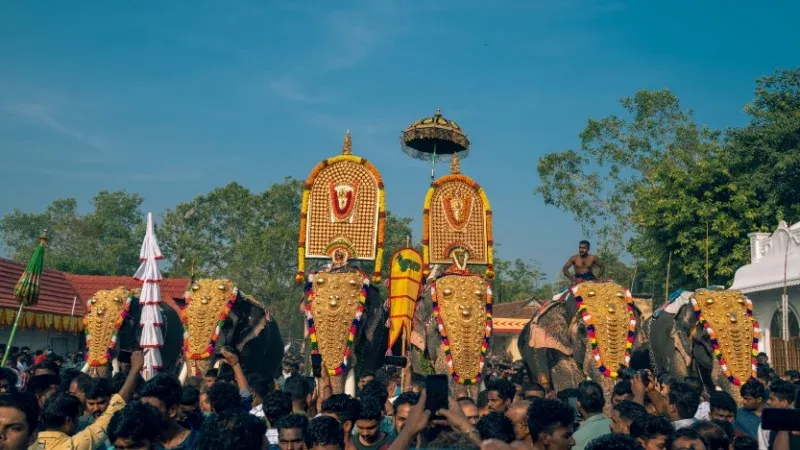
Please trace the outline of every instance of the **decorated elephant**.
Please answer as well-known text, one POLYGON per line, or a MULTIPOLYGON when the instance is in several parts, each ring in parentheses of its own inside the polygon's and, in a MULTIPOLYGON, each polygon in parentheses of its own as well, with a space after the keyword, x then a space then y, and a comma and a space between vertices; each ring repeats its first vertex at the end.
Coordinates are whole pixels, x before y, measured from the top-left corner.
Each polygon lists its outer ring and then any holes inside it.
MULTIPOLYGON (((139 322, 141 311, 137 290, 133 291, 121 287, 111 290, 101 290, 94 294, 87 303, 87 312, 84 318, 87 351, 86 362, 83 371, 94 377, 108 377, 109 369, 115 371, 119 369, 118 356, 120 350, 129 351, 138 347, 141 335, 141 328, 139 322)), ((175 368, 180 356, 183 340, 183 328, 178 312, 163 302, 160 307, 164 323, 162 328, 164 343, 161 349, 162 361, 161 371, 171 371, 175 368)))
POLYGON ((740 402, 739 386, 755 376, 756 358, 758 351, 758 324, 754 319, 752 302, 739 291, 718 289, 702 289, 694 292, 680 291, 672 296, 672 300, 645 326, 649 334, 652 368, 657 372, 671 372, 680 376, 699 375, 708 391, 712 391, 717 387, 727 392, 740 402))
POLYGON ((219 356, 218 350, 223 346, 230 346, 240 353, 240 361, 246 374, 257 373, 268 379, 274 379, 279 373, 283 356, 284 346, 277 323, 262 304, 253 297, 242 294, 229 279, 201 279, 192 283, 185 296, 186 307, 180 312, 183 325, 183 350, 184 362, 179 376, 184 379, 188 376, 201 376, 214 365, 219 356))
POLYGON ((585 281, 574 286, 568 291, 544 305, 523 329, 518 340, 518 346, 524 362, 533 379, 548 387, 559 391, 574 387, 588 377, 599 383, 609 397, 620 371, 629 368, 635 347, 641 346, 644 338, 639 325, 640 313, 627 289, 611 281, 585 281))
POLYGON ((369 278, 364 272, 351 266, 346 265, 336 268, 330 268, 310 274, 306 286, 306 297, 304 305, 312 365, 316 372, 324 367, 330 377, 333 394, 345 392, 355 396, 356 375, 367 372, 373 372, 383 365, 388 344, 388 330, 385 325, 388 315, 378 289, 370 283, 369 278))

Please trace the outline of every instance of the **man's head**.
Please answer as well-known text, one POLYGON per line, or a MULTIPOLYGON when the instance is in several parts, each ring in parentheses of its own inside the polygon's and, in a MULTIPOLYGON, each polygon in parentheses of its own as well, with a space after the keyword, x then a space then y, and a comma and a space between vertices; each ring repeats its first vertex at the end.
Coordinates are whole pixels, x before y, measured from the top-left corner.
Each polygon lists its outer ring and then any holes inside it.
POLYGON ((672 421, 693 418, 696 413, 700 403, 699 393, 690 385, 682 382, 673 382, 670 386, 670 391, 668 395, 668 412, 672 421))
POLYGON ((771 408, 787 409, 795 407, 794 406, 797 391, 794 384, 782 380, 771 384, 769 392, 769 399, 767 402, 767 406, 771 408))
POLYGON ((235 409, 239 407, 241 403, 241 397, 238 387, 232 384, 225 382, 216 382, 208 391, 208 398, 212 411, 216 413, 220 413, 224 411, 235 409))
POLYGON ((93 379, 88 375, 84 373, 78 373, 71 381, 68 389, 69 393, 73 395, 79 399, 85 407, 86 401, 86 392, 90 389, 93 379))
POLYGON ((720 426, 709 421, 700 421, 691 425, 691 429, 697 432, 704 440, 707 444, 707 450, 729 450, 731 443, 731 439, 720 426))
POLYGON ((382 433, 380 429, 380 424, 383 417, 383 403, 377 398, 368 396, 362 399, 358 418, 356 422, 359 438, 363 444, 368 445, 372 444, 378 441, 382 438, 382 433))
POLYGON ((722 420, 733 423, 735 419, 737 408, 736 402, 731 395, 723 391, 712 391, 709 396, 709 419, 714 420, 722 420))
POLYGON ((74 434, 77 428, 77 422, 81 409, 80 401, 75 397, 69 394, 63 393, 57 393, 49 397, 45 403, 40 416, 40 425, 44 430, 51 431, 60 431, 70 436, 74 434))
POLYGON ((262 404, 268 392, 274 391, 274 383, 265 379, 260 376, 248 377, 248 384, 252 392, 253 399, 252 400, 252 406, 254 407, 262 404))
POLYGON ((292 397, 293 407, 297 410, 301 410, 305 411, 311 400, 311 388, 308 381, 303 377, 299 375, 295 375, 286 379, 283 390, 290 393, 292 397))
POLYGON ((756 358, 757 359, 757 363, 761 365, 768 365, 769 361, 768 355, 764 352, 759 352, 756 358))
POLYGON ((267 429, 264 421, 246 412, 239 410, 230 410, 219 414, 215 414, 205 419, 199 434, 197 442, 197 450, 214 450, 225 449, 248 450, 262 450, 267 429))
POLYGON ((139 392, 140 398, 142 402, 152 405, 161 413, 164 421, 168 423, 171 421, 177 421, 179 413, 182 393, 182 388, 177 378, 168 374, 158 374, 143 384, 139 392))
POLYGON ((199 409, 199 402, 200 392, 198 388, 190 386, 184 386, 182 389, 179 411, 179 420, 186 420, 190 414, 197 412, 199 409))
POLYGON ((284 379, 288 379, 290 377, 298 375, 299 371, 299 367, 298 363, 294 362, 286 362, 283 366, 283 373, 284 379))
POLYGON ((359 390, 363 389, 366 385, 368 383, 371 381, 375 380, 375 374, 371 372, 365 372, 360 377, 358 382, 358 386, 359 390))
POLYGON ((361 398, 368 397, 372 397, 378 400, 383 404, 387 403, 388 397, 388 392, 385 385, 377 379, 375 379, 366 383, 361 390, 360 395, 361 398))
POLYGON ((27 391, 33 394, 38 400, 40 407, 43 407, 44 403, 48 400, 48 398, 58 390, 60 381, 57 375, 45 374, 31 377, 27 386, 27 391))
POLYGON ((0 447, 4 450, 25 450, 36 442, 37 432, 37 426, 40 410, 39 405, 35 397, 28 393, 11 392, 0 394, 0 437, 0 447))
POLYGON ((307 450, 342 450, 344 447, 344 435, 342 427, 337 420, 327 416, 322 416, 312 419, 309 423, 306 431, 305 440, 307 450))
POLYGON ((306 416, 299 414, 290 414, 278 420, 276 427, 278 432, 279 444, 281 450, 303 450, 305 447, 305 434, 309 421, 306 416))
POLYGON ((642 445, 635 439, 627 435, 609 434, 605 434, 591 440, 585 447, 586 450, 643 450, 642 445))
POLYGON ((671 422, 667 419, 661 416, 655 416, 646 414, 638 417, 632 421, 629 430, 630 436, 637 440, 646 450, 665 450, 667 446, 666 442, 668 437, 674 432, 674 428, 671 422))
POLYGON ((396 398, 393 404, 394 420, 395 431, 399 434, 404 426, 412 406, 417 404, 420 396, 412 392, 404 392, 396 398))
POLYGON ((609 426, 612 433, 619 434, 629 434, 630 426, 634 419, 647 414, 646 409, 641 405, 632 401, 624 400, 613 405, 613 406, 610 416, 611 421, 609 426))
POLYGON ((633 401, 634 397, 632 392, 632 388, 631 381, 627 379, 623 379, 616 383, 615 387, 614 385, 611 401, 612 405, 614 405, 622 401, 633 401))
POLYGON ((85 397, 86 413, 99 417, 108 407, 112 393, 109 380, 105 378, 94 378, 91 382, 89 388, 85 393, 85 397))
POLYGON ((758 440, 748 435, 738 436, 734 437, 733 441, 732 450, 759 450, 759 445, 758 440))
POLYGON ((136 400, 114 414, 108 427, 108 441, 117 449, 134 450, 156 450, 159 444, 159 437, 165 425, 162 415, 154 406, 137 401, 136 400))
POLYGON ((292 411, 292 404, 291 393, 280 391, 271 391, 266 394, 263 404, 263 410, 265 417, 270 424, 276 424, 279 419, 291 413, 292 411))
POLYGON ((546 392, 544 388, 540 383, 536 382, 531 383, 523 386, 524 399, 528 399, 532 397, 544 399, 546 395, 546 392))
POLYGON ((567 450, 576 444, 573 435, 574 410, 557 400, 545 399, 533 401, 528 410, 527 419, 531 440, 535 445, 553 450, 567 450))
POLYGON ((479 416, 485 416, 490 411, 489 402, 489 393, 486 389, 478 393, 477 399, 476 406, 477 407, 479 416))
POLYGON ((677 430, 668 437, 666 445, 667 450, 711 450, 708 444, 700 434, 691 427, 688 427, 677 430))
POLYGON ((58 376, 60 375, 60 366, 54 361, 49 359, 45 359, 39 363, 34 366, 32 371, 34 376, 49 374, 51 375, 58 376))
POLYGON ((509 443, 515 440, 515 428, 513 422, 502 413, 494 412, 490 412, 488 415, 481 418, 476 426, 482 440, 496 439, 504 442, 509 443))
POLYGON ((590 244, 588 240, 583 240, 579 242, 579 255, 584 256, 588 255, 590 248, 590 244))
POLYGON ((9 369, 5 368, 0 368, 0 393, 5 393, 10 392, 16 390, 16 385, 18 380, 15 372, 9 369))
POLYGON ((516 393, 516 389, 512 383, 503 379, 496 379, 498 380, 491 381, 486 388, 488 399, 488 406, 490 410, 495 412, 504 413, 513 400, 516 393))
POLYGON ((599 384, 593 381, 583 381, 578 385, 577 400, 577 407, 579 412, 585 419, 597 414, 601 414, 605 405, 605 401, 602 389, 599 384))
POLYGON ((760 408, 763 404, 765 393, 765 386, 756 380, 752 379, 742 385, 740 389, 740 394, 742 398, 742 407, 748 410, 754 411, 760 408))
POLYGON ((470 423, 473 425, 477 424, 479 417, 478 408, 474 401, 471 397, 459 397, 457 401, 463 413, 470 423))
POLYGON ((528 427, 527 414, 529 408, 531 404, 531 401, 523 400, 522 401, 518 401, 511 404, 505 414, 508 419, 512 422, 514 428, 515 438, 520 441, 529 442, 530 438, 530 432, 528 427))
POLYGON ((203 380, 203 388, 209 389, 216 383, 218 375, 218 370, 212 368, 207 371, 204 375, 203 380))

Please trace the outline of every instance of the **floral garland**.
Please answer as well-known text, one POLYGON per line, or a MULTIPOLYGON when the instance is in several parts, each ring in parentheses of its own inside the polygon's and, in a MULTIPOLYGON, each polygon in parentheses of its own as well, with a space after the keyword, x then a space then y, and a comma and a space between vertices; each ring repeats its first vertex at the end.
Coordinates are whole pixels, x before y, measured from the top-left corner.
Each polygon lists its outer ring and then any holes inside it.
MULTIPOLYGON (((704 316, 696 300, 693 296, 690 300, 694 311, 699 323, 709 335, 715 356, 729 382, 736 386, 740 386, 742 382, 740 379, 734 376, 728 367, 718 342, 716 333, 704 316)), ((751 378, 755 378, 757 365, 758 345, 760 334, 758 330, 759 326, 758 322, 753 320, 753 335, 751 351, 751 361, 752 373, 751 378)), ((752 319, 753 317, 753 305, 750 299, 745 298, 746 316, 752 319)))
MULTIPOLYGON (((586 325, 587 332, 590 342, 591 349, 596 366, 599 372, 605 376, 615 379, 619 376, 618 371, 609 369, 604 363, 601 356, 596 336, 596 331, 593 318, 588 312, 583 299, 579 292, 579 286, 575 286, 574 291, 576 304, 582 319, 586 325)), ((634 313, 634 308, 632 296, 629 290, 625 290, 626 302, 626 309, 629 314, 629 325, 626 338, 624 359, 625 368, 630 364, 632 349, 635 338, 637 320, 634 313)))
MULTIPOLYGON (((117 347, 118 333, 124 321, 128 316, 129 309, 134 296, 132 291, 126 299, 123 309, 115 321, 111 339, 108 344, 106 352, 102 357, 96 359, 92 359, 89 352, 86 353, 86 359, 90 367, 105 366, 111 358, 113 350, 117 347)), ((87 315, 83 318, 85 333, 86 348, 90 348, 92 340, 90 330, 88 326, 88 318, 92 309, 91 298, 87 303, 87 315)))
POLYGON ((374 166, 366 159, 348 154, 342 154, 324 160, 315 166, 306 181, 302 198, 299 228, 298 251, 298 268, 295 279, 296 283, 302 283, 305 279, 306 230, 308 221, 308 209, 311 191, 314 183, 321 170, 333 164, 345 161, 363 165, 374 177, 378 186, 378 193, 379 209, 377 229, 377 245, 374 270, 371 280, 376 283, 381 282, 381 274, 384 252, 384 242, 386 211, 384 183, 380 174, 374 166))
MULTIPOLYGON (((350 326, 346 343, 342 362, 334 368, 327 368, 329 375, 341 375, 348 366, 347 361, 349 356, 351 355, 356 333, 365 309, 368 288, 370 283, 366 275, 362 271, 357 271, 362 275, 363 279, 362 286, 359 297, 359 303, 356 310, 355 316, 350 326)), ((305 307, 308 333, 311 346, 311 351, 312 355, 320 355, 318 341, 312 309, 312 302, 315 301, 316 297, 313 287, 314 274, 309 274, 305 289, 307 302, 305 307)))
POLYGON ((423 236, 422 240, 423 246, 423 274, 426 278, 431 273, 430 262, 430 237, 431 233, 430 220, 431 202, 436 188, 446 182, 453 181, 460 181, 466 183, 480 196, 485 215, 485 221, 487 244, 487 249, 486 260, 487 266, 485 274, 488 279, 493 279, 495 275, 493 260, 493 244, 492 211, 488 198, 484 190, 480 185, 470 178, 464 175, 458 174, 451 174, 442 177, 435 181, 428 191, 425 197, 423 215, 423 236))
MULTIPOLYGON (((451 353, 449 340, 440 311, 440 307, 436 298, 436 281, 433 281, 430 286, 430 290, 434 315, 437 325, 442 343, 445 356, 445 360, 454 382, 466 385, 476 385, 480 383, 481 377, 485 364, 485 360, 488 353, 489 345, 493 327, 492 302, 492 292, 490 283, 486 282, 486 302, 485 306, 486 320, 485 334, 481 344, 480 363, 480 368, 478 373, 472 378, 464 378, 455 372, 451 353)), ((477 276, 465 272, 462 276, 477 276)))
POLYGON ((238 298, 238 290, 235 286, 228 297, 228 301, 218 319, 217 325, 208 345, 203 353, 189 353, 189 332, 188 315, 187 311, 192 299, 190 290, 185 297, 186 306, 181 312, 181 319, 184 329, 184 343, 183 347, 186 358, 193 360, 202 360, 210 358, 214 351, 218 339, 225 321, 228 317, 232 309, 238 298))

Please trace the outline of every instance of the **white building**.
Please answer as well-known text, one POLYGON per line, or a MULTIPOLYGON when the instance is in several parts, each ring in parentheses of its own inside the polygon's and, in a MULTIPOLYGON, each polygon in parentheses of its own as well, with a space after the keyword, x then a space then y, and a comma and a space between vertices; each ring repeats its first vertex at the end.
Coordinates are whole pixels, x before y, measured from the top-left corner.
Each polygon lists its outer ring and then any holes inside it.
POLYGON ((751 248, 751 263, 738 269, 731 289, 740 290, 752 300, 754 307, 754 315, 761 328, 759 345, 759 349, 769 355, 771 363, 781 374, 787 367, 783 350, 782 331, 781 299, 785 277, 789 302, 789 335, 790 335, 788 368, 799 369, 800 365, 798 345, 798 337, 800 330, 798 323, 798 310, 800 310, 800 221, 790 227, 783 220, 773 233, 749 233, 751 248))

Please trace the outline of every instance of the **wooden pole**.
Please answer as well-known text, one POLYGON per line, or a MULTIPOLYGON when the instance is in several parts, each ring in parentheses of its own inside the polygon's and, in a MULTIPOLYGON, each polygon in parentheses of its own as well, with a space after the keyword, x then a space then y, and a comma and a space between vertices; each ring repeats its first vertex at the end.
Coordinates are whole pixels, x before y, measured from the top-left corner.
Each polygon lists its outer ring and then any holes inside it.
POLYGON ((671 264, 672 254, 673 252, 671 251, 668 258, 667 270, 666 274, 665 289, 665 305, 669 300, 669 284, 670 280, 671 264))
POLYGON ((706 286, 707 290, 710 286, 709 277, 709 222, 707 221, 706 239, 705 246, 705 258, 706 280, 706 286))
POLYGON ((630 288, 630 291, 633 292, 633 288, 635 283, 636 275, 637 275, 638 263, 634 266, 632 277, 630 288))
POLYGON ((12 328, 6 348, 5 352, 2 359, 1 367, 5 367, 5 364, 10 352, 11 347, 16 333, 18 328, 19 321, 23 311, 23 304, 21 301, 20 303, 16 318, 12 328))

